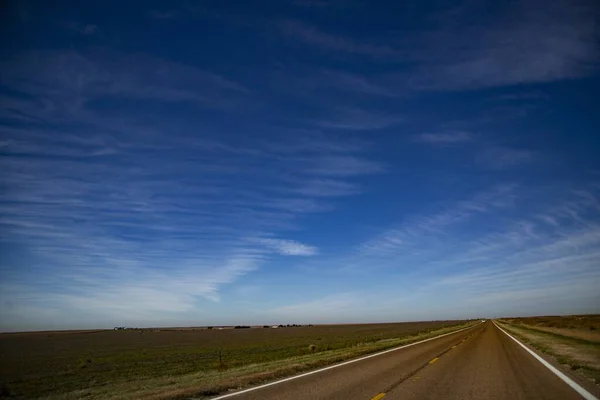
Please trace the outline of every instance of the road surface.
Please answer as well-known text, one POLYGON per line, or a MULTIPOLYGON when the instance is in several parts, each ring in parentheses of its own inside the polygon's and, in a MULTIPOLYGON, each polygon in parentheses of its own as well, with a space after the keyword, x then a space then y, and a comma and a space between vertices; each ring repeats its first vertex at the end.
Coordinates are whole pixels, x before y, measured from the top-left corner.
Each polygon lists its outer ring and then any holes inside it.
POLYGON ((559 400, 582 399, 583 397, 504 333, 489 320, 473 328, 378 356, 265 387, 261 387, 227 397, 233 400, 264 399, 290 400, 295 399, 343 399, 389 400, 396 399, 553 399, 559 400))

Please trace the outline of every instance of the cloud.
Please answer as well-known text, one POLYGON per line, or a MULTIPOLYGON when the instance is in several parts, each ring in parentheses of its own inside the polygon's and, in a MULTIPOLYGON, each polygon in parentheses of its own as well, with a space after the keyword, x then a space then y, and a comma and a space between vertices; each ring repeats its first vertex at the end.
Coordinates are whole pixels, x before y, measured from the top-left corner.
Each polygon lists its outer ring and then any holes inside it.
POLYGON ((1 83, 15 92, 30 98, 30 104, 24 115, 31 114, 47 118, 61 116, 69 121, 85 112, 94 101, 107 98, 120 99, 144 99, 165 102, 191 102, 203 107, 213 108, 230 107, 245 96, 248 92, 246 88, 220 75, 193 67, 164 60, 141 54, 121 54, 117 52, 79 52, 71 50, 26 51, 7 61, 0 63, 3 72, 1 83))
POLYGON ((416 136, 416 140, 419 141, 434 145, 443 145, 461 143, 468 142, 473 139, 469 133, 460 131, 460 132, 429 133, 423 133, 416 136))
POLYGON ((57 22, 57 26, 58 25, 63 28, 71 31, 76 32, 81 35, 87 36, 91 36, 98 33, 98 26, 90 23, 84 24, 77 22, 67 22, 63 21, 61 22, 57 22))
POLYGON ((331 6, 334 3, 340 3, 338 2, 331 1, 325 0, 290 0, 290 3, 296 6, 310 8, 323 8, 331 6))
POLYGON ((345 79, 348 88, 386 95, 414 90, 441 91, 468 90, 548 82, 585 77, 598 70, 599 53, 597 40, 598 22, 594 17, 595 5, 591 0, 576 1, 558 0, 549 3, 538 0, 505 3, 488 13, 480 4, 465 3, 440 12, 432 18, 436 23, 433 29, 405 32, 406 40, 384 38, 356 38, 349 35, 328 33, 298 20, 287 20, 280 22, 279 27, 288 36, 331 52, 372 58, 377 61, 396 60, 409 63, 407 68, 395 73, 382 74, 377 85, 355 76, 342 74, 329 84, 341 85, 345 79))
POLYGON ((268 238, 262 238, 260 239, 256 239, 257 242, 262 244, 277 252, 282 255, 301 256, 311 256, 315 255, 319 252, 316 247, 306 245, 292 240, 288 240, 268 238))
POLYGON ((536 153, 529 150, 511 148, 503 146, 489 146, 479 151, 475 158, 476 163, 492 170, 503 170, 524 164, 533 162, 536 158, 536 153))
POLYGON ((82 33, 85 35, 91 35, 95 33, 98 28, 96 25, 92 24, 87 24, 83 29, 82 33))
POLYGON ((270 314, 287 318, 291 316, 301 323, 329 322, 342 320, 347 321, 354 318, 357 308, 361 306, 360 295, 352 293, 338 293, 314 300, 315 299, 279 307, 270 310, 270 314))
POLYGON ((341 91, 367 95, 380 96, 393 98, 402 96, 404 92, 393 86, 391 87, 359 74, 336 70, 327 70, 315 75, 319 77, 317 82, 313 81, 315 85, 326 87, 332 87, 341 91))
POLYGON ((279 23, 280 28, 285 34, 298 39, 306 43, 318 46, 329 51, 337 51, 356 55, 367 56, 378 58, 387 58, 398 54, 394 49, 389 46, 359 42, 347 37, 339 36, 321 31, 315 27, 296 20, 284 20, 279 23))
MULTIPOLYGON (((472 246, 465 253, 455 256, 446 256, 446 262, 450 268, 454 265, 465 265, 467 271, 441 279, 437 284, 451 288, 460 286, 465 296, 471 296, 484 293, 488 295, 502 297, 519 290, 523 296, 538 296, 534 293, 550 286, 562 295, 568 294, 570 285, 578 286, 583 289, 591 281, 597 281, 600 277, 594 266, 600 261, 600 254, 597 250, 600 240, 600 227, 582 225, 568 227, 572 224, 556 225, 552 230, 544 229, 534 221, 528 221, 525 225, 536 228, 537 234, 533 235, 521 229, 511 230, 483 239, 483 243, 472 246), (551 231, 562 233, 558 239, 552 236, 551 231)), ((515 224, 516 227, 524 224, 515 224)))
POLYGON ((360 245, 360 253, 381 257, 387 257, 391 255, 396 255, 400 252, 412 250, 419 252, 425 249, 434 244, 439 244, 438 239, 445 237, 457 226, 467 223, 474 217, 513 206, 515 185, 499 185, 486 191, 475 194, 469 199, 457 201, 447 207, 444 211, 429 216, 416 216, 395 227, 386 230, 375 237, 368 240, 360 245), (423 240, 430 240, 431 244, 425 245, 423 240))
POLYGON ((468 19, 473 15, 481 15, 472 6, 466 5, 457 9, 452 18, 441 22, 447 26, 437 32, 429 33, 429 39, 424 39, 429 59, 424 58, 409 81, 409 85, 416 89, 431 90, 467 90, 491 87, 554 81, 582 77, 593 72, 598 60, 598 49, 596 39, 597 23, 593 17, 593 2, 582 1, 574 3, 560 0, 549 3, 534 0, 515 3, 507 3, 492 15, 483 15, 478 23, 468 19))
POLYGON ((360 157, 339 155, 341 156, 324 156, 310 160, 307 172, 324 176, 333 177, 337 176, 342 177, 346 177, 360 175, 364 175, 384 172, 385 170, 384 166, 380 163, 368 160, 360 157))
POLYGON ((61 274, 57 277, 61 282, 60 291, 55 288, 42 291, 28 284, 2 283, 0 301, 3 305, 10 304, 10 307, 3 307, 1 329, 22 329, 23 324, 30 325, 35 329, 41 325, 59 328, 72 325, 107 328, 106 323, 115 325, 124 324, 130 326, 142 321, 146 324, 161 325, 167 323, 173 316, 182 315, 197 309, 199 297, 214 302, 220 302, 219 289, 222 285, 231 283, 258 267, 258 259, 242 257, 232 257, 221 264, 210 267, 201 261, 177 270, 163 270, 126 266, 118 270, 103 269, 92 271, 86 276, 74 272, 61 274), (39 319, 33 325, 31 318, 39 319))
POLYGON ((175 10, 164 11, 156 10, 151 10, 146 13, 148 17, 160 20, 166 20, 171 19, 175 17, 179 14, 179 12, 175 10))
POLYGON ((318 119, 314 122, 318 126, 329 129, 356 131, 366 131, 383 129, 398 124, 404 120, 403 116, 393 115, 382 113, 354 107, 336 107, 327 118, 318 119))
POLYGON ((477 300, 469 299, 464 302, 469 307, 476 306, 483 310, 486 315, 492 315, 498 317, 515 316, 593 314, 597 312, 596 304, 600 301, 600 297, 595 288, 597 277, 580 277, 568 279, 560 283, 549 283, 541 287, 518 289, 507 289, 491 293, 487 293, 477 300), (527 304, 527 311, 514 311, 522 309, 522 304, 527 304))
POLYGON ((490 97, 489 100, 498 101, 515 101, 538 100, 549 100, 551 96, 541 91, 519 91, 517 92, 504 94, 502 95, 498 95, 490 97))
POLYGON ((472 153, 473 160, 475 164, 486 169, 498 171, 505 170, 532 163, 539 159, 538 153, 532 150, 515 148, 495 143, 491 139, 486 139, 481 136, 475 136, 467 132, 460 131, 456 132, 424 133, 414 136, 415 141, 438 147, 443 146, 447 147, 451 145, 464 144, 469 144, 468 150, 472 153))
MULTIPOLYGON (((513 188, 502 196, 491 191, 462 202, 442 213, 418 217, 404 224, 400 224, 369 241, 361 248, 362 252, 351 256, 358 274, 366 265, 370 274, 375 267, 383 277, 396 273, 399 282, 418 282, 420 302, 431 298, 434 303, 450 296, 460 303, 477 305, 481 313, 515 314, 520 304, 527 303, 529 313, 551 313, 558 309, 568 312, 593 312, 599 296, 594 288, 600 280, 600 272, 596 267, 600 261, 600 226, 597 222, 600 215, 599 198, 590 191, 584 190, 585 194, 577 195, 578 191, 561 184, 548 187, 524 188, 513 188), (509 198, 496 202, 508 194, 509 198), (540 214, 551 218, 539 218, 540 214), (508 204, 519 204, 515 208, 508 204)), ((414 289, 404 288, 409 293, 415 293, 414 289)))
POLYGON ((342 180, 326 179, 315 179, 307 182, 305 185, 295 189, 295 192, 306 196, 323 197, 333 197, 353 195, 362 192, 357 185, 342 180))
POLYGON ((18 311, 50 307, 48 302, 27 300, 32 292, 57 304, 52 309, 73 309, 73 304, 88 308, 90 314, 105 322, 136 314, 142 322, 191 312, 203 300, 218 301, 224 287, 244 282, 245 276, 260 268, 274 254, 307 256, 317 254, 317 247, 281 238, 290 230, 303 229, 302 216, 310 213, 330 211, 333 206, 326 201, 333 196, 349 196, 358 192, 349 178, 368 172, 375 173, 380 169, 365 155, 366 141, 315 135, 276 138, 269 141, 232 139, 207 135, 172 135, 174 124, 141 124, 108 116, 100 110, 92 118, 57 129, 49 126, 15 124, 2 130, 5 135, 0 167, 4 170, 3 183, 7 189, 0 200, 0 242, 23 246, 35 259, 28 270, 2 280, 23 294, 13 299, 15 311, 10 318, 24 326, 18 311), (258 246, 247 237, 269 238, 258 246), (322 172, 322 168, 340 168, 345 164, 346 170, 322 172))

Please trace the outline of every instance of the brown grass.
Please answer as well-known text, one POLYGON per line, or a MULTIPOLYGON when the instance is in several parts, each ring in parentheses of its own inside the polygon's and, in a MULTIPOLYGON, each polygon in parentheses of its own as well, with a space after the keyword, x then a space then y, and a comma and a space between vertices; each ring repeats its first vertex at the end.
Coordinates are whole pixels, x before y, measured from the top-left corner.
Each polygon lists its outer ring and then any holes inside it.
POLYGON ((513 323, 518 323, 537 327, 554 328, 567 329, 588 332, 600 332, 600 315, 594 314, 588 315, 551 316, 526 317, 514 318, 503 318, 503 320, 513 323))
POLYGON ((589 326, 595 326, 600 320, 600 315, 582 316, 510 318, 499 321, 503 327, 537 349, 555 358, 555 360, 598 384, 600 384, 600 343, 594 329, 590 331, 589 326))
POLYGON ((145 397, 168 398, 193 394, 212 394, 317 367, 446 331, 457 325, 460 321, 436 321, 392 324, 339 325, 272 329, 264 328, 216 330, 175 330, 114 331, 7 334, 0 335, 0 374, 4 392, 26 398, 136 398, 145 397))

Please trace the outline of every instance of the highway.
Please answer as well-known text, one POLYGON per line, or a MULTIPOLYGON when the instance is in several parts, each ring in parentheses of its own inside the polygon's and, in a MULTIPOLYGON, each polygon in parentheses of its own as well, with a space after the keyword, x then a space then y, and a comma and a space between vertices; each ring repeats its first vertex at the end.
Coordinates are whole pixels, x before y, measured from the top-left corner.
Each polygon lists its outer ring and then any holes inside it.
POLYGON ((364 399, 368 400, 415 399, 550 399, 563 400, 587 398, 595 399, 598 394, 595 385, 586 385, 589 392, 579 386, 582 391, 578 392, 499 328, 491 321, 487 321, 472 328, 376 356, 309 374, 305 374, 274 383, 217 397, 217 399, 278 399, 282 400, 301 399, 364 399))

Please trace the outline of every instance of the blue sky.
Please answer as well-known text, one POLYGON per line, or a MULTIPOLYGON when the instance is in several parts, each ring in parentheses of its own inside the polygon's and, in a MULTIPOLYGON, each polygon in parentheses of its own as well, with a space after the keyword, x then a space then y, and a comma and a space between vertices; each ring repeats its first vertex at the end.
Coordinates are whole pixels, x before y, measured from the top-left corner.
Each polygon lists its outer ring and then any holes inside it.
POLYGON ((0 330, 147 326, 388 321, 600 312, 600 119, 596 102, 600 92, 598 8, 594 1, 418 1, 396 2, 282 0, 269 2, 60 2, 51 6, 33 1, 9 2, 0 28, 4 38, 0 60, 0 160, 2 171, 0 199, 0 330))

